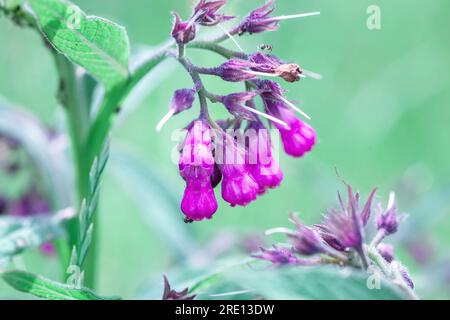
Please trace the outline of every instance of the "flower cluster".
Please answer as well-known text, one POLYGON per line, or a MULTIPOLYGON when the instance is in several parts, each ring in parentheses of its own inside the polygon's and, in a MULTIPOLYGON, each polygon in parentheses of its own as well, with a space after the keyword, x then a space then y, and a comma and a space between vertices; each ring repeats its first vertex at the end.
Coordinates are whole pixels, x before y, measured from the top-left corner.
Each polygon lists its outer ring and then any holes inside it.
POLYGON ((380 270, 391 281, 413 297, 414 284, 406 268, 396 259, 393 246, 385 241, 386 237, 396 233, 400 224, 404 219, 406 215, 398 215, 395 200, 395 196, 392 192, 386 209, 378 205, 375 224, 378 231, 368 243, 365 232, 368 227, 373 210, 372 205, 376 191, 374 189, 363 206, 360 206, 360 195, 354 193, 351 187, 347 185, 348 197, 346 204, 338 192, 339 206, 326 214, 320 224, 309 226, 304 225, 295 215, 291 215, 290 219, 296 226, 295 230, 280 228, 269 230, 268 234, 279 232, 286 234, 290 244, 286 246, 275 246, 270 249, 262 248, 260 252, 253 255, 253 257, 271 262, 275 265, 317 265, 334 264, 362 269, 369 271, 374 270, 380 270))
POLYGON ((221 197, 232 206, 246 206, 271 189, 278 187, 284 178, 274 149, 273 136, 270 132, 271 127, 279 134, 285 151, 290 156, 301 157, 312 150, 316 142, 316 134, 314 129, 295 114, 298 113, 309 119, 309 117, 286 97, 286 93, 273 78, 278 78, 290 83, 299 81, 305 75, 299 64, 286 62, 265 50, 249 54, 239 51, 234 51, 221 46, 221 42, 229 38, 241 49, 234 36, 275 30, 281 20, 310 15, 318 13, 276 17, 272 16, 274 0, 253 11, 233 28, 228 31, 220 24, 235 18, 222 12, 227 0, 212 1, 200 0, 195 6, 191 16, 188 20, 183 20, 177 13, 173 13, 174 17, 172 36, 178 49, 167 52, 170 56, 178 60, 190 75, 193 81, 193 88, 177 90, 173 95, 168 114, 158 123, 157 132, 174 115, 191 108, 197 94, 200 102, 200 116, 188 124, 186 137, 180 146, 179 168, 181 177, 186 181, 186 187, 181 204, 181 208, 188 222, 210 219, 219 207, 213 189, 221 183, 221 197), (215 52, 227 58, 225 62, 218 66, 209 68, 196 66, 188 58, 185 50, 190 48, 201 48, 215 52), (206 89, 202 81, 201 75, 216 76, 227 82, 242 82, 245 86, 245 91, 221 95, 213 94, 206 89), (199 28, 218 26, 224 31, 224 35, 211 41, 196 41, 199 28), (230 114, 231 118, 216 121, 209 115, 207 99, 214 103, 220 103, 230 114), (261 102, 258 108, 257 100, 261 102))

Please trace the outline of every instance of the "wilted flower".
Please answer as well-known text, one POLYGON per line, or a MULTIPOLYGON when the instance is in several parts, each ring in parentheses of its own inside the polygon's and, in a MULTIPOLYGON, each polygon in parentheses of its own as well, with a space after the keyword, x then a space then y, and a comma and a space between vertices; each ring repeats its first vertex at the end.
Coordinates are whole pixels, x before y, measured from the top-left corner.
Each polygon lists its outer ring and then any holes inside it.
POLYGON ((254 113, 250 111, 251 109, 244 104, 249 101, 256 97, 258 93, 250 91, 245 92, 237 93, 230 94, 222 98, 222 102, 230 113, 234 115, 236 118, 254 121, 257 119, 254 113))
POLYGON ((211 151, 212 145, 211 137, 209 131, 211 129, 205 121, 197 120, 193 124, 188 133, 182 149, 179 164, 180 174, 186 181, 186 187, 181 205, 181 209, 188 219, 199 221, 206 218, 210 219, 217 209, 217 203, 211 183, 211 178, 214 172, 214 160, 211 151))
POLYGON ((291 250, 284 248, 279 247, 274 245, 272 249, 267 249, 261 248, 261 252, 258 254, 251 255, 255 258, 266 260, 276 265, 293 264, 297 264, 300 260, 293 254, 291 250))
POLYGON ((233 19, 235 17, 229 16, 222 14, 218 14, 217 11, 219 10, 226 4, 227 0, 207 1, 209 0, 200 0, 194 9, 193 18, 198 24, 205 26, 212 26, 216 25, 221 22, 233 19))
POLYGON ((288 82, 292 82, 299 81, 302 74, 302 70, 298 64, 288 64, 282 61, 273 55, 269 55, 259 52, 249 56, 249 60, 255 63, 255 66, 251 67, 251 70, 265 74, 278 76, 282 78, 288 82))
POLYGON ((256 74, 249 69, 256 64, 249 61, 240 59, 230 59, 224 63, 220 66, 211 70, 211 74, 217 75, 226 81, 233 82, 238 82, 256 78, 256 74))
POLYGON ((172 36, 175 40, 177 44, 182 45, 186 44, 193 40, 195 38, 196 32, 196 28, 194 23, 190 21, 182 21, 182 20, 179 15, 175 12, 171 13, 174 17, 174 21, 172 31, 172 36))
POLYGON ((275 0, 269 0, 266 4, 261 7, 254 10, 243 20, 239 26, 238 33, 241 35, 245 33, 253 34, 268 31, 276 31, 279 27, 278 25, 280 21, 285 20, 317 15, 321 13, 315 12, 299 14, 284 16, 273 17, 269 16, 274 12, 274 5, 275 0))
POLYGON ((176 291, 172 289, 168 280, 166 276, 164 274, 164 291, 163 295, 162 300, 194 300, 196 296, 197 295, 189 295, 189 289, 187 288, 179 292, 176 291))
POLYGON ((293 246, 293 250, 298 253, 302 255, 308 256, 326 252, 325 250, 324 243, 319 233, 313 228, 311 228, 297 222, 297 229, 294 233, 288 234, 289 239, 290 239, 293 246))

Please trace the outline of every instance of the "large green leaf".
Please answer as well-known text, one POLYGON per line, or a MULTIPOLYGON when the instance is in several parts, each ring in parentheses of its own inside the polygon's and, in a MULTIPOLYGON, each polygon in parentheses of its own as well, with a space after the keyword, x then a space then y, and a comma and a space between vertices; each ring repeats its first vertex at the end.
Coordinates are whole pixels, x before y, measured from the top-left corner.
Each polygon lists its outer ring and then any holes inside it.
POLYGON ((97 79, 103 83, 107 88, 111 88, 125 81, 129 76, 128 60, 129 56, 129 43, 127 34, 124 28, 108 20, 93 16, 88 16, 76 6, 66 0, 28 0, 37 18, 39 25, 51 44, 59 51, 77 64, 83 67, 97 79))
POLYGON ((78 289, 71 286, 60 283, 29 273, 21 271, 9 271, 2 274, 2 278, 10 285, 17 290, 23 292, 28 293, 37 297, 50 300, 119 300, 119 297, 103 297, 99 296, 92 291, 86 288, 82 288, 78 289))
POLYGON ((367 282, 369 275, 356 270, 346 269, 341 269, 337 267, 297 267, 295 268, 285 268, 273 269, 262 271, 250 270, 246 270, 227 275, 227 279, 239 285, 244 290, 251 290, 256 295, 267 299, 284 300, 397 300, 405 298, 399 290, 383 280, 379 289, 368 289, 367 282))

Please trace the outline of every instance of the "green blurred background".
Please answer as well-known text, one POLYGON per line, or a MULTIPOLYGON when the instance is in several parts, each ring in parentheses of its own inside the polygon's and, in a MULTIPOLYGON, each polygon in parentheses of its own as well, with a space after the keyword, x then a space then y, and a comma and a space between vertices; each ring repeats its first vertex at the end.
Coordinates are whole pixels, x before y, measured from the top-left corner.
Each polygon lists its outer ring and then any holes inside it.
MULTIPOLYGON (((304 79, 300 83, 284 84, 290 99, 303 102, 303 107, 313 117, 312 124, 318 132, 318 144, 313 153, 300 160, 282 156, 281 161, 285 177, 282 187, 271 192, 246 208, 231 208, 221 201, 219 210, 213 220, 191 225, 182 225, 182 215, 164 202, 157 189, 154 195, 141 194, 140 200, 136 201, 139 185, 121 183, 112 163, 107 170, 103 185, 100 218, 100 292, 133 297, 145 280, 160 276, 171 264, 173 256, 172 248, 158 230, 158 218, 174 214, 181 229, 193 234, 202 246, 207 246, 213 237, 226 230, 234 234, 262 234, 264 230, 277 226, 288 226, 287 216, 290 211, 298 211, 303 220, 310 223, 317 222, 325 209, 335 204, 336 190, 344 188, 336 171, 366 197, 373 186, 379 187, 378 200, 386 200, 391 189, 397 192, 400 210, 411 214, 402 231, 393 240, 398 243, 401 260, 411 269, 421 295, 432 298, 449 297, 450 288, 442 281, 447 273, 450 282, 450 203, 450 141, 449 137, 450 105, 450 2, 446 0, 277 0, 277 14, 321 11, 321 16, 283 22, 279 31, 239 38, 240 45, 247 51, 255 51, 260 44, 271 44, 275 54, 285 60, 299 62, 304 68, 323 74, 323 80, 304 79), (377 4, 381 8, 382 30, 367 30, 367 6, 377 4), (424 264, 413 257, 419 247, 431 255, 424 264), (443 278, 437 277, 438 270, 444 272, 443 278)), ((146 82, 141 91, 130 104, 134 109, 118 123, 114 132, 112 148, 129 150, 151 169, 154 175, 171 191, 171 196, 179 201, 184 186, 170 157, 174 144, 171 140, 172 131, 185 125, 195 114, 195 110, 181 115, 169 122, 159 135, 153 129, 166 112, 173 90, 191 85, 185 72, 173 62, 165 62, 146 82)), ((62 118, 56 101, 57 79, 53 62, 38 36, 32 30, 21 30, 3 17, 0 21, 0 95, 30 110, 49 126, 55 126, 62 118)), ((132 46, 156 46, 167 39, 172 25, 170 11, 176 10, 184 17, 189 16, 192 0, 76 0, 77 4, 86 12, 116 21, 127 28, 132 46)), ((54 278, 58 277, 57 264, 35 253, 28 253, 23 262, 28 269, 54 278)), ((230 0, 226 12, 241 17, 263 1, 230 0)), ((189 50, 189 54, 199 65, 210 66, 219 64, 222 60, 210 53, 189 50)), ((206 82, 209 90, 223 94, 242 89, 237 85, 229 85, 208 77, 206 82)), ((0 297, 20 296, 0 284, 0 297)), ((213 112, 218 117, 224 114, 221 109, 213 112)), ((192 249, 186 244, 184 248, 187 252, 192 249)))

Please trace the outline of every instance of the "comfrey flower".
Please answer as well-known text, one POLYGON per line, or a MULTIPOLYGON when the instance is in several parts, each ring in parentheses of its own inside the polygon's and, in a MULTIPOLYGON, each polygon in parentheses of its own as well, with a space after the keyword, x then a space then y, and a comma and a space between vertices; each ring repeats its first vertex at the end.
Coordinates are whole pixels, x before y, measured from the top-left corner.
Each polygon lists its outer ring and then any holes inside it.
POLYGON ((283 97, 283 93, 282 90, 278 84, 272 81, 256 81, 258 88, 262 91, 261 95, 267 113, 273 117, 278 119, 285 123, 286 125, 274 122, 274 125, 279 129, 285 152, 294 157, 301 157, 312 150, 316 142, 316 134, 313 128, 298 118, 292 110, 293 109, 303 114, 303 112, 283 97))
POLYGON ((299 81, 302 75, 302 71, 299 65, 291 63, 289 64, 282 61, 274 55, 269 55, 259 52, 249 56, 249 60, 255 63, 255 65, 251 67, 251 70, 261 73, 263 75, 271 75, 278 76, 282 78, 288 82, 294 82, 299 81))
POLYGON ((274 10, 274 4, 275 0, 271 0, 261 7, 254 10, 242 21, 238 28, 238 33, 241 35, 247 33, 251 34, 263 32, 268 31, 274 31, 278 30, 280 21, 310 16, 321 14, 319 12, 315 12, 300 14, 286 16, 270 17, 274 10))
MULTIPOLYGON (((289 250, 283 246, 281 251, 278 246, 273 249, 264 249, 259 253, 251 255, 256 258, 268 261, 277 266, 284 265, 319 265, 331 264, 365 270, 369 272, 376 272, 383 275, 385 279, 401 289, 409 299, 418 299, 413 290, 414 284, 408 271, 395 257, 393 246, 382 241, 377 235, 368 243, 364 230, 371 217, 371 208, 376 189, 371 192, 364 206, 359 206, 360 194, 354 194, 351 187, 347 185, 348 200, 345 204, 339 194, 339 209, 332 209, 320 224, 310 227, 302 224, 293 214, 290 219, 296 226, 296 230, 284 228, 275 228, 267 231, 266 234, 281 233, 285 234, 292 246, 289 250)), ((389 209, 393 205, 388 205, 389 209)))
POLYGON ((395 194, 391 193, 388 206, 384 213, 380 207, 379 209, 379 213, 377 217, 377 228, 381 231, 388 235, 396 233, 399 225, 404 218, 404 216, 397 216, 397 210, 395 200, 395 194))
POLYGON ((200 0, 194 9, 193 16, 196 22, 204 26, 213 26, 218 24, 224 21, 230 20, 234 18, 233 16, 227 16, 223 14, 218 14, 217 11, 221 9, 227 2, 227 0, 207 1, 209 0, 200 0))
POLYGON ((188 219, 195 221, 199 221, 206 218, 210 219, 217 209, 217 203, 211 182, 214 171, 214 160, 211 151, 211 146, 212 142, 209 132, 210 127, 205 121, 199 120, 194 122, 188 133, 182 149, 179 164, 180 175, 186 180, 186 187, 181 205, 181 209, 188 219))
POLYGON ((245 206, 256 200, 259 189, 258 185, 249 171, 245 164, 245 153, 240 146, 237 145, 235 141, 228 136, 225 136, 225 162, 221 167, 223 177, 222 186, 222 198, 232 206, 245 206))
POLYGON ((258 194, 264 194, 269 189, 274 189, 280 185, 284 176, 279 164, 274 158, 272 154, 270 137, 268 135, 268 131, 264 125, 260 122, 254 121, 248 127, 246 131, 253 130, 256 141, 252 142, 255 144, 255 148, 250 147, 247 156, 247 163, 252 176, 259 186, 258 194))
POLYGON ((182 21, 182 20, 179 15, 175 12, 171 13, 174 17, 174 21, 172 31, 172 36, 175 40, 177 44, 182 45, 186 44, 194 40, 196 33, 196 28, 195 24, 191 21, 182 21))
POLYGON ((272 142, 266 130, 273 124, 280 132, 285 152, 291 156, 299 157, 311 151, 316 141, 316 134, 314 129, 294 115, 292 109, 311 119, 284 96, 284 92, 276 82, 261 79, 264 77, 279 78, 288 82, 295 82, 304 76, 308 76, 308 72, 295 63, 287 63, 273 54, 260 52, 249 54, 243 51, 234 36, 245 32, 254 33, 275 27, 279 21, 295 16, 271 17, 273 1, 261 8, 255 10, 242 22, 227 30, 220 23, 234 18, 222 12, 227 1, 223 0, 198 0, 191 16, 186 22, 175 12, 172 33, 174 39, 162 53, 169 57, 176 59, 189 75, 193 83, 192 89, 182 89, 175 91, 167 113, 159 122, 156 128, 159 132, 166 122, 173 116, 191 108, 197 94, 200 107, 200 116, 187 127, 189 131, 182 147, 179 168, 186 185, 181 207, 186 222, 199 221, 212 218, 218 207, 213 188, 221 184, 221 197, 232 206, 246 206, 271 189, 278 187, 283 179, 283 173, 274 153, 272 142), (207 90, 202 79, 204 75, 216 76, 225 81, 241 83, 246 90, 219 95, 207 90), (206 67, 195 65, 188 56, 191 48, 206 49, 225 57, 225 61, 218 66, 206 67), (224 32, 217 39, 196 41, 197 31, 202 27, 216 26, 224 32), (227 119, 214 120, 209 112, 209 103, 222 103, 231 117, 227 119), (236 51, 223 47, 220 43, 230 37, 241 51, 236 51), (203 139, 195 138, 193 132, 198 122, 202 125, 201 135, 209 138, 203 139), (256 137, 250 142, 239 141, 238 136, 247 136, 252 131, 256 131, 256 137), (255 102, 256 98, 260 98, 264 101, 262 110, 255 102), (190 163, 194 156, 201 159, 200 163, 190 163), (220 160, 221 154, 226 156, 225 162, 220 160), (259 146, 257 150, 250 150, 255 144, 259 146), (235 130, 230 135, 227 130, 235 130), (215 131, 208 135, 206 131, 215 131))
POLYGON ((164 276, 164 290, 162 298, 162 300, 194 300, 196 296, 197 295, 189 295, 189 288, 185 288, 185 289, 179 292, 176 291, 172 289, 168 280, 166 276, 164 276))

